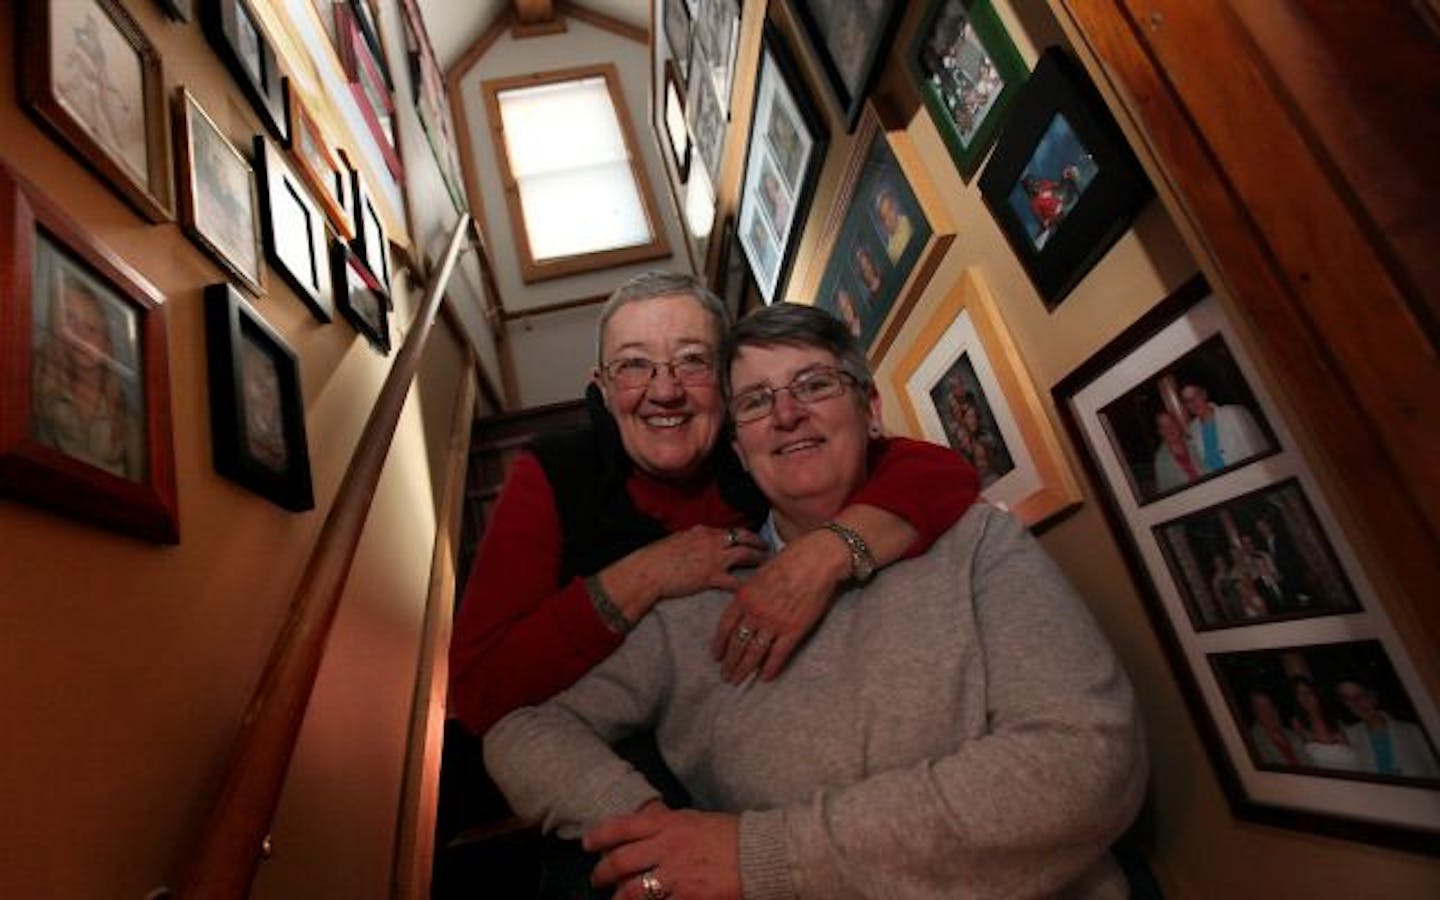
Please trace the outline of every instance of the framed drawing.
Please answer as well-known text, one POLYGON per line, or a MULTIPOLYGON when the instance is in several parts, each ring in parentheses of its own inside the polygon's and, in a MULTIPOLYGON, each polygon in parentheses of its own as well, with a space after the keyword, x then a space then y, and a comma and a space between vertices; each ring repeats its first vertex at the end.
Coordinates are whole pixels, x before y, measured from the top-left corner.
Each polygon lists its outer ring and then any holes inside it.
POLYGON ((357 331, 364 336, 375 349, 386 356, 390 352, 389 323, 389 299, 369 269, 352 249, 342 242, 336 241, 331 244, 332 275, 337 305, 341 312, 357 331))
MULTIPOLYGON (((704 77, 692 77, 688 84, 684 106, 693 147, 713 182, 718 177, 720 164, 723 160, 724 146, 727 128, 727 116, 704 77)), ((693 66, 700 67, 706 65, 702 49, 697 46, 693 66)))
POLYGON ((247 289, 258 295, 263 295, 259 208, 254 172, 249 162, 225 137, 189 91, 181 85, 176 92, 175 112, 179 169, 181 221, 189 235, 229 273, 243 282, 247 289))
POLYGON ((873 108, 868 107, 861 121, 834 206, 822 234, 820 258, 826 261, 817 289, 812 292, 817 304, 845 322, 867 350, 872 365, 878 363, 897 334, 906 315, 954 238, 941 204, 929 191, 928 182, 913 180, 907 172, 924 172, 903 134, 886 135, 873 108), (902 166, 897 150, 904 153, 908 165, 902 166))
POLYGON ((467 209, 462 168, 457 149, 456 135, 445 90, 443 74, 426 31, 417 0, 402 0, 401 7, 412 79, 412 101, 436 163, 456 210, 467 209))
POLYGON ((204 289, 214 462, 217 472, 286 509, 301 512, 314 507, 298 361, 291 349, 230 284, 218 283, 204 289))
POLYGON ((355 237, 354 224, 349 211, 350 170, 328 141, 297 92, 291 88, 287 78, 286 89, 291 134, 290 155, 295 169, 308 185, 314 199, 320 203, 334 232, 347 240, 355 237))
POLYGON ((802 27, 815 51, 848 130, 853 130, 860 118, 870 89, 882 65, 905 5, 897 0, 795 0, 792 4, 802 27))
POLYGON ((707 83, 722 121, 728 120, 736 57, 738 49, 741 11, 738 0, 700 0, 694 19, 691 69, 687 75, 687 85, 691 79, 707 83))
POLYGON ((0 491, 76 518, 157 542, 177 544, 179 537, 166 333, 160 292, 4 164, 0 165, 0 374, 0 491))
POLYGON ((209 41, 239 84, 268 131, 284 145, 290 140, 283 87, 283 76, 276 54, 248 0, 202 0, 201 16, 202 26, 209 41))
POLYGON ((164 101, 163 72, 159 53, 117 0, 25 0, 21 5, 21 31, 31 38, 16 41, 22 97, 26 108, 124 200, 151 222, 169 221, 173 211, 164 101))
POLYGON ((808 214, 829 136, 777 29, 767 24, 763 40, 739 212, 739 239, 766 303, 773 302, 782 292, 793 262, 796 245, 808 214))
POLYGON ((909 50, 907 64, 922 99, 946 145, 964 181, 968 182, 977 170, 1009 106, 1029 72, 989 0, 933 0, 909 50))
POLYGON ((347 79, 363 118, 390 172, 398 179, 401 174, 401 164, 397 149, 394 104, 388 82, 379 62, 362 33, 358 18, 351 6, 337 6, 343 62, 347 79))
POLYGON ((667 60, 664 66, 665 78, 664 91, 664 124, 667 141, 676 170, 679 184, 683 184, 688 180, 692 153, 692 145, 686 125, 684 96, 677 78, 673 61, 667 60))
MULTIPOLYGON (((1093 481, 1235 811, 1242 818, 1434 853, 1440 846, 1440 710, 1429 696, 1326 498, 1220 303, 1197 276, 1053 388, 1057 407, 1093 481), (1246 441, 1222 467, 1163 491, 1147 492, 1145 469, 1137 473, 1138 398, 1151 398, 1153 416, 1177 415, 1182 431, 1226 452, 1229 441, 1246 441), (1204 404, 1182 400, 1175 412, 1164 397, 1196 362, 1205 374, 1229 373, 1204 404), (1245 428, 1223 417, 1226 408, 1244 408, 1245 428)), ((1157 461, 1171 454, 1177 436, 1155 424, 1148 447, 1157 461)))
POLYGON ((1122 235, 1153 190, 1105 106, 1081 69, 1057 48, 1049 48, 1012 105, 1006 125, 979 183, 983 198, 1049 309, 1053 310, 1122 235))
POLYGON ((663 25, 667 46, 681 86, 687 83, 690 69, 692 30, 692 19, 685 0, 663 0, 663 25))
POLYGON ((360 172, 351 169, 351 178, 354 215, 356 226, 356 236, 350 243, 360 261, 371 273, 388 306, 390 301, 389 288, 391 275, 388 252, 388 239, 374 202, 364 185, 360 172))
POLYGON ((254 137, 254 157, 260 184, 260 206, 264 249, 273 270, 278 272, 320 322, 330 322, 334 313, 323 219, 303 184, 285 162, 279 150, 262 134, 254 137))
POLYGON ((896 366, 891 377, 911 433, 954 448, 975 466, 985 499, 1016 514, 1028 526, 1036 528, 1075 508, 1081 501, 1080 490, 1033 383, 977 267, 967 268, 896 366))

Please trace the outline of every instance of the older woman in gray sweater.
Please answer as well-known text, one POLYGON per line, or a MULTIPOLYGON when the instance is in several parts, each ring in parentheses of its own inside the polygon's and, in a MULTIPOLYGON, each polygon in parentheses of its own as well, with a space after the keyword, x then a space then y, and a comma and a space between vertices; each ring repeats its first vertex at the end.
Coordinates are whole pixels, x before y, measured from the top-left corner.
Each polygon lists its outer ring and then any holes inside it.
MULTIPOLYGON (((577 684, 544 705, 513 712, 485 736, 486 765, 518 814, 603 854, 591 880, 616 887, 616 898, 896 898, 1124 896, 1124 881, 1105 850, 1132 819, 1142 796, 1147 768, 1131 689, 1110 648, 1070 586, 1018 522, 994 508, 978 504, 927 552, 872 577, 865 545, 830 519, 867 476, 867 445, 879 432, 879 399, 862 352, 842 323, 813 308, 781 304, 739 322, 729 340, 727 394, 740 456, 774 507, 766 536, 778 546, 816 528, 837 528, 853 549, 856 579, 778 680, 728 684, 710 660, 709 638, 730 597, 714 591, 662 603, 638 625, 624 645, 577 684), (645 779, 612 753, 609 744, 637 729, 653 729, 666 760, 693 796, 694 810, 669 810, 645 779)), ((732 662, 769 638, 742 626, 724 652, 732 662)))

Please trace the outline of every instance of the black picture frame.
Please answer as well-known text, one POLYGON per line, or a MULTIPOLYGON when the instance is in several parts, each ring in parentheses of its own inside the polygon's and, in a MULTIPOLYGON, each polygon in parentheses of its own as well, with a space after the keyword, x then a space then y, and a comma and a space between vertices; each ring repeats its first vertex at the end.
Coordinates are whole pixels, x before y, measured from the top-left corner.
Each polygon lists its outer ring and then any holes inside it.
POLYGON ((389 298, 379 285, 371 271, 348 244, 335 240, 331 245, 332 278, 335 289, 336 307, 351 324, 381 355, 388 355, 391 348, 389 332, 389 298))
POLYGON ((305 185, 285 161, 281 151, 263 134, 254 137, 254 163, 259 182, 260 212, 264 250, 272 270, 277 271, 319 322, 328 323, 333 319, 333 302, 326 246, 325 217, 310 195, 305 185))
POLYGON ((203 0, 201 11, 202 28, 211 44, 242 89, 267 130, 284 146, 288 147, 290 137, 283 83, 284 75, 277 56, 248 0, 203 0))
MULTIPOLYGON (((377 284, 388 308, 391 302, 389 289, 391 273, 388 249, 388 238, 376 207, 358 170, 351 169, 351 192, 356 236, 350 243, 357 257, 377 284)), ((336 281, 336 295, 340 294, 338 281, 336 281)))
POLYGON ((1054 309, 1124 233, 1154 191, 1095 88, 1078 64, 1057 46, 1047 49, 1011 106, 1001 134, 979 182, 983 198, 1049 310, 1054 309))
POLYGON ((314 501, 298 358, 279 334, 266 323, 234 286, 224 282, 206 286, 204 296, 214 466, 217 472, 289 511, 302 512, 314 508, 314 501))
POLYGON ((866 99, 882 65, 906 4, 895 0, 862 3, 857 0, 792 0, 792 7, 820 64, 845 124, 847 133, 853 131, 862 114, 866 99))
POLYGON ((685 184, 688 180, 694 149, 686 123, 685 91, 676 74, 673 60, 667 60, 664 66, 665 72, 662 119, 668 145, 680 184, 685 184))

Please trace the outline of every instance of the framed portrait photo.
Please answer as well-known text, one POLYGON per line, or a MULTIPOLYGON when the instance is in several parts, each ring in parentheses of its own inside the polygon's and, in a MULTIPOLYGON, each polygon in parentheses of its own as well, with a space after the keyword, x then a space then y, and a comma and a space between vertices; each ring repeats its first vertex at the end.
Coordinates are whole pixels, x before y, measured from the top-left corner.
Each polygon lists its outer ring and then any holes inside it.
POLYGON ((1028 527, 1039 527, 1079 505, 1082 496, 1033 383, 977 267, 966 269, 896 366, 891 377, 911 433, 953 448, 975 466, 985 500, 1015 513, 1028 527))
POLYGON ((22 0, 20 33, 30 38, 16 41, 22 97, 27 110, 136 211, 152 222, 170 221, 173 209, 161 59, 159 53, 118 0, 22 0))
POLYGON ((286 163, 280 151, 263 134, 254 137, 254 156, 260 187, 262 233, 265 252, 273 270, 278 272, 320 322, 330 322, 334 313, 324 221, 304 184, 286 163))
POLYGON ((736 57, 738 49, 741 13, 739 0, 699 0, 694 18, 691 68, 686 78, 705 82, 712 93, 721 120, 728 120, 736 57))
POLYGON ((202 0, 201 13, 202 27, 209 41, 240 86, 267 130, 284 145, 290 140, 283 85, 283 76, 276 53, 248 0, 202 0))
POLYGON ((1092 480, 1237 816, 1270 824, 1432 852, 1440 847, 1440 764, 1435 753, 1440 711, 1427 691, 1322 489, 1218 298, 1197 275, 1054 387, 1055 402, 1092 480), (1212 452, 1219 467, 1206 472, 1212 452))
POLYGON ((305 511, 314 507, 298 359, 288 346, 231 284, 217 283, 204 289, 214 465, 219 473, 290 511, 305 511))
POLYGON ((231 275, 257 296, 263 294, 259 203, 254 172, 249 162, 227 139, 189 91, 184 86, 177 88, 175 107, 181 221, 188 234, 231 275))
POLYGON ((179 528, 163 298, 159 291, 8 167, 0 163, 0 406, 0 491, 64 514, 156 542, 178 543, 179 528))
POLYGON ((996 13, 991 0, 932 0, 911 46, 906 62, 922 99, 946 145, 964 181, 970 181, 995 136, 1008 107, 1028 74, 1028 69, 996 13))
POLYGON ((1016 98, 980 182, 982 197, 1048 308, 1057 306, 1123 233, 1154 192, 1110 114, 1080 67, 1058 48, 1048 48, 1016 98))
POLYGON ((763 40, 739 210, 739 239, 766 303, 773 302, 783 289, 793 263, 796 241, 806 221, 829 136, 777 29, 767 24, 763 40))
POLYGON ((291 133, 290 154, 295 170, 309 186, 313 198, 321 205, 334 232, 347 240, 355 237, 354 223, 349 210, 350 171, 311 115, 305 103, 286 79, 286 92, 291 133))
POLYGON ((683 184, 688 180, 692 154, 692 145, 686 123, 685 103, 683 90, 675 72, 675 67, 672 60, 667 60, 664 66, 665 77, 663 121, 667 144, 674 164, 679 183, 683 184))
POLYGON ((905 5, 897 0, 793 0, 792 5, 821 65, 848 130, 854 129, 862 114, 866 98, 882 64, 905 5))
POLYGON ((895 338, 908 313, 954 237, 942 205, 923 179, 923 169, 903 133, 887 135, 872 107, 861 119, 836 201, 822 233, 820 258, 826 260, 817 288, 812 291, 816 304, 843 321, 866 349, 872 364, 877 364, 895 338))
POLYGON ((331 245, 332 276, 335 288, 336 303, 342 314, 361 335, 382 355, 388 355, 391 347, 389 332, 389 299, 370 270, 351 247, 340 241, 334 241, 331 245))

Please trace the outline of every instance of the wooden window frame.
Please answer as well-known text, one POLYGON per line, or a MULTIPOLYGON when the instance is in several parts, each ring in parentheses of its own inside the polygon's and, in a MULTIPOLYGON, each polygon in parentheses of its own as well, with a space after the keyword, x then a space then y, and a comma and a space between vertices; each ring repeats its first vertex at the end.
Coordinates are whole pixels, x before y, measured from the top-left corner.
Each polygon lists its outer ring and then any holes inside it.
POLYGON ((636 137, 636 133, 620 83, 618 71, 614 64, 597 64, 485 81, 482 86, 489 122, 489 128, 498 163, 522 278, 528 284, 667 257, 672 254, 636 137), (642 245, 597 251, 538 261, 534 258, 525 224, 518 188, 506 146, 498 94, 515 89, 593 78, 603 77, 625 143, 631 174, 636 183, 646 219, 652 233, 652 240, 642 245))

